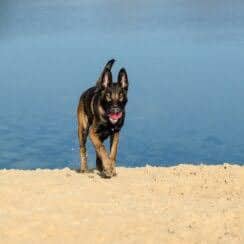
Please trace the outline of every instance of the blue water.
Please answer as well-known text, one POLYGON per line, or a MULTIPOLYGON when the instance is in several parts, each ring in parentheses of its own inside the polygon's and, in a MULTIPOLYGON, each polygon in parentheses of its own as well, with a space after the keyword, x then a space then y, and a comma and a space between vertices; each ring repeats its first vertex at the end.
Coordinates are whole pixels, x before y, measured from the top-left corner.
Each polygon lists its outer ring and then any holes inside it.
MULTIPOLYGON (((118 60, 113 70, 115 78, 120 67, 125 66, 129 75, 130 83, 129 99, 126 122, 121 134, 118 159, 118 164, 125 166, 141 166, 147 163, 158 165, 171 165, 183 162, 201 163, 244 162, 244 113, 243 109, 244 99, 243 93, 244 89, 244 4, 242 0, 206 1, 159 0, 151 1, 117 1, 39 0, 8 0, 0 2, 0 164, 0 168, 44 168, 79 167, 79 157, 76 127, 76 109, 80 94, 95 82, 106 61, 111 58, 118 60)), ((94 166, 94 151, 89 143, 89 165, 94 166)))

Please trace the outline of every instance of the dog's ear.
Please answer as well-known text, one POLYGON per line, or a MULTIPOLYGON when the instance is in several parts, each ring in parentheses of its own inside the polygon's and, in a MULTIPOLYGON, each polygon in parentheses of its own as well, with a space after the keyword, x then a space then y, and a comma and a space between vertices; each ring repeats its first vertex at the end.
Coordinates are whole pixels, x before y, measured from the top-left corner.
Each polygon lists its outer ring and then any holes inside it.
POLYGON ((128 90, 128 84, 129 86, 127 73, 125 69, 125 68, 121 68, 118 75, 118 83, 123 89, 128 90))
POLYGON ((98 80, 97 85, 98 88, 103 90, 104 89, 105 89, 111 85, 112 83, 112 74, 110 70, 106 68, 103 72, 101 78, 98 80))

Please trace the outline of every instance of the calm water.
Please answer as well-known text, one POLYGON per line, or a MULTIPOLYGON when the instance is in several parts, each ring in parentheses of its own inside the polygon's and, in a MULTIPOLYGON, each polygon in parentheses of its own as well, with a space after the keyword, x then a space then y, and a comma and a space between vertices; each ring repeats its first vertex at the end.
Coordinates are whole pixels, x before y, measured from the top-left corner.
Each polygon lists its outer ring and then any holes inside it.
MULTIPOLYGON (((0 2, 0 168, 79 167, 79 158, 76 128, 76 108, 79 97, 83 90, 93 85, 107 60, 113 57, 118 60, 113 70, 115 77, 121 66, 126 66, 130 80, 130 86, 127 119, 121 134, 118 163, 125 166, 139 166, 148 163, 156 165, 169 165, 181 162, 206 163, 218 163, 229 161, 239 163, 244 163, 244 113, 243 109, 244 99, 244 4, 242 0, 224 1, 213 0, 201 1, 182 0, 130 1, 47 0, 8 0, 0 2)), ((94 165, 94 151, 89 143, 90 166, 94 165)))

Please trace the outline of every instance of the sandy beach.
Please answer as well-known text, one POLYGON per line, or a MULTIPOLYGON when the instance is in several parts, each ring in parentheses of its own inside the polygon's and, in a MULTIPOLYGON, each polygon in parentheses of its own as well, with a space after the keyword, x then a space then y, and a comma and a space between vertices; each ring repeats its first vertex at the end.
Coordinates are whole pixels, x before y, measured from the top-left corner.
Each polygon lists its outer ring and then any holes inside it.
POLYGON ((60 170, 0 170, 0 243, 244 243, 244 167, 233 165, 225 164, 217 166, 203 166, 181 165, 174 167, 154 167, 148 166, 140 168, 117 168, 118 176, 111 179, 102 179, 96 171, 86 174, 81 174, 67 168, 60 170))

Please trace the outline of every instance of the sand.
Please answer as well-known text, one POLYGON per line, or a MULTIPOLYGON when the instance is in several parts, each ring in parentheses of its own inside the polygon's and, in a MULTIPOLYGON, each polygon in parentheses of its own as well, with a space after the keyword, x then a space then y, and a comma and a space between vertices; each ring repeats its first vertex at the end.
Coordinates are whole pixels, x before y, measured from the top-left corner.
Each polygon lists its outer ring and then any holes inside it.
POLYGON ((226 164, 218 166, 203 166, 181 165, 174 167, 152 167, 148 166, 141 168, 117 168, 118 176, 111 179, 103 179, 98 176, 96 171, 86 174, 80 174, 67 168, 60 170, 36 170, 32 171, 14 170, 0 170, 0 243, 229 243, 244 243, 244 167, 233 165, 226 164))

